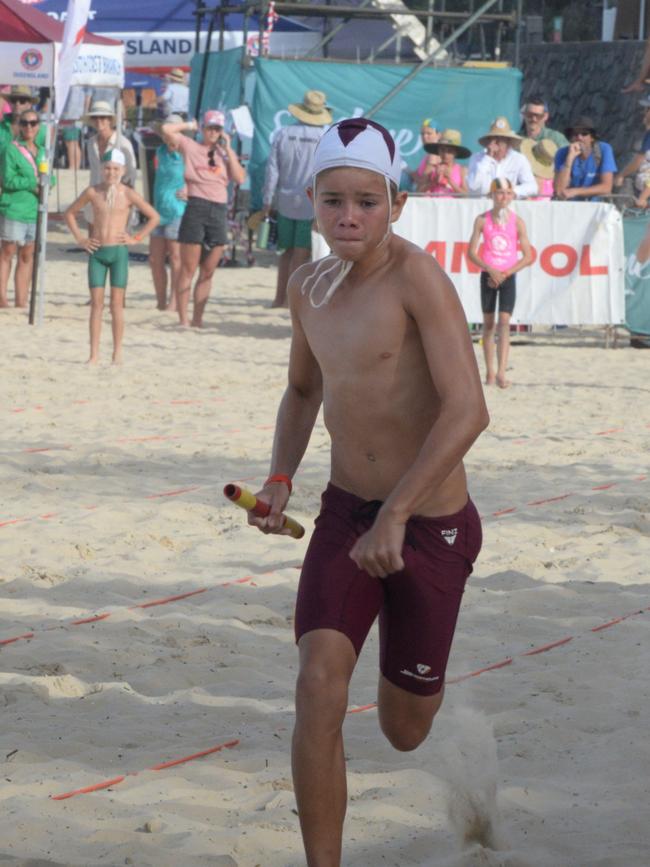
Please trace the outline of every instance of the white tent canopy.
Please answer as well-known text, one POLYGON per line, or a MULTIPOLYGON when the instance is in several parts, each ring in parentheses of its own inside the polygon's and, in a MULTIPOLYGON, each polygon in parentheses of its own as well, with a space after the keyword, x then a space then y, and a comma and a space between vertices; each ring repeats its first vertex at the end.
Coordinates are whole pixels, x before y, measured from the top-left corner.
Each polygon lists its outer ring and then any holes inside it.
MULTIPOLYGON (((17 0, 0 0, 0 84, 25 85, 36 87, 52 87, 55 80, 63 33, 63 24, 17 0)), ((120 42, 86 32, 73 71, 72 84, 120 88, 124 86, 124 45, 120 42)))

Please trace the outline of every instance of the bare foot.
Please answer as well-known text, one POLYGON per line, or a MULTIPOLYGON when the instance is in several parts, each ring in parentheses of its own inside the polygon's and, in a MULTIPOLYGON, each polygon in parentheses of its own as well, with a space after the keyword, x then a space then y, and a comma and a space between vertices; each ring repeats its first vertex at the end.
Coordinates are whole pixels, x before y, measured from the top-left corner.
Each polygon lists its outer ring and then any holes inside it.
POLYGON ((191 327, 201 329, 203 326, 202 321, 200 320, 193 319, 191 322, 191 327))
POLYGON ((274 300, 270 305, 271 308, 288 308, 288 302, 285 302, 274 300))
POLYGON ((505 389, 509 388, 512 384, 510 380, 509 380, 504 376, 498 375, 496 381, 499 388, 505 389))
POLYGON ((99 361, 98 357, 94 357, 92 356, 87 360, 86 364, 91 365, 96 365, 99 361))
POLYGON ((488 374, 487 376, 486 374, 485 384, 489 386, 492 385, 496 384, 496 376, 493 374, 488 374))
POLYGON ((122 355, 121 351, 118 353, 114 353, 112 357, 112 364, 117 365, 123 364, 122 363, 122 355))
POLYGON ((164 306, 164 310, 168 312, 177 312, 177 307, 175 303, 170 302, 165 308, 164 306))
POLYGON ((188 328, 190 325, 189 319, 185 318, 186 319, 180 319, 179 323, 181 327, 186 328, 188 328))

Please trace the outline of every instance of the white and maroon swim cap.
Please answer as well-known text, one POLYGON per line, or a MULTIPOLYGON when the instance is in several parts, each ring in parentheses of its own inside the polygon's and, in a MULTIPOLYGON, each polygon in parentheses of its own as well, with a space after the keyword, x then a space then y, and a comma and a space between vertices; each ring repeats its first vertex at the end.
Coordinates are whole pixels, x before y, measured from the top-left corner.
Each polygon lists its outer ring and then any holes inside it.
POLYGON ((379 173, 399 187, 401 171, 401 158, 398 146, 388 131, 382 126, 364 117, 343 119, 329 127, 320 139, 315 152, 313 166, 313 177, 327 169, 341 167, 351 167, 360 168, 379 173))

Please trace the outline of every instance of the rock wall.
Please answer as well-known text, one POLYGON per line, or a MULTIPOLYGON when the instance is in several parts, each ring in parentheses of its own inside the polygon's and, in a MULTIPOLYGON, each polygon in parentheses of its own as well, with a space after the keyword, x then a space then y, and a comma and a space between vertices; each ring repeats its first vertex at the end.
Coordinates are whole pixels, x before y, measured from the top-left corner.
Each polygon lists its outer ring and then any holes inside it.
MULTIPOLYGON (((626 162, 635 145, 640 141, 643 131, 638 100, 642 94, 621 94, 621 88, 635 78, 643 55, 645 43, 634 41, 545 44, 525 44, 521 46, 519 66, 523 74, 522 97, 524 103, 530 94, 541 93, 546 97, 550 110, 549 127, 563 130, 576 115, 586 114, 592 117, 602 138, 613 146, 620 168, 626 162)), ((509 45, 504 59, 514 60, 514 47, 509 45)))

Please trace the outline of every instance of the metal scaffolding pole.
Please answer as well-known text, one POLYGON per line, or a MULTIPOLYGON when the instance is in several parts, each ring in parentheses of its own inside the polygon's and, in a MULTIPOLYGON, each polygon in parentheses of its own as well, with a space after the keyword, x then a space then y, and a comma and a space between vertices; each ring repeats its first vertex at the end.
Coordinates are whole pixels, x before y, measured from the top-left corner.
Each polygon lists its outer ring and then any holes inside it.
MULTIPOLYGON (((498 0, 487 0, 464 24, 459 27, 429 55, 408 74, 377 103, 364 113, 364 117, 370 117, 375 114, 382 108, 400 92, 429 65, 450 45, 457 40, 459 36, 475 23, 485 12, 495 4, 498 0)), ((521 0, 517 1, 521 4, 521 0)))
POLYGON ((517 0, 517 18, 515 30, 515 61, 514 63, 515 67, 519 67, 520 57, 521 27, 521 21, 523 4, 523 0, 517 0))
MULTIPOLYGON (((328 44, 333 38, 354 16, 350 15, 344 19, 324 36, 319 43, 318 43, 303 55, 304 59, 311 56, 316 52, 328 44)), ((368 6, 372 3, 372 0, 363 0, 359 7, 355 7, 355 11, 368 6)))

